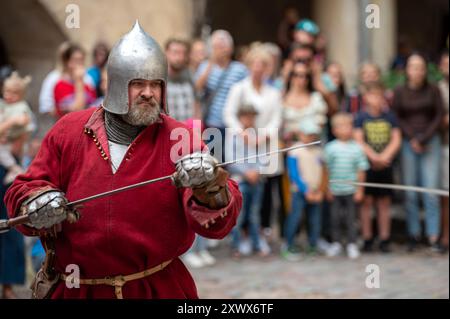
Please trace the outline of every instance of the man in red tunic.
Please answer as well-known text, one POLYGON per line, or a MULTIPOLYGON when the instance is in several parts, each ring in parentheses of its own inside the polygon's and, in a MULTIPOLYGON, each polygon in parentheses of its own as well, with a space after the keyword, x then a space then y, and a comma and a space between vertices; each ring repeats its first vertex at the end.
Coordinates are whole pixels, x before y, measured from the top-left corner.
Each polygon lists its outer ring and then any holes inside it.
POLYGON ((39 298, 198 298, 193 278, 178 257, 188 250, 194 239, 194 232, 209 238, 220 239, 227 235, 234 225, 242 204, 242 198, 237 186, 222 168, 215 166, 215 160, 207 153, 199 153, 193 146, 189 147, 191 155, 181 154, 175 163, 171 158, 171 150, 178 141, 171 140, 170 135, 173 129, 184 129, 193 137, 187 127, 168 116, 165 99, 167 64, 160 46, 137 25, 118 42, 110 53, 107 67, 108 79, 108 92, 101 107, 68 114, 59 120, 44 139, 40 150, 27 172, 17 178, 6 194, 5 200, 10 218, 29 213, 31 222, 18 228, 26 235, 40 236, 49 252, 43 272, 38 273, 33 295, 39 298), (176 186, 167 180, 87 202, 80 210, 82 215, 74 224, 67 221, 78 217, 77 212, 67 206, 68 202, 128 185, 174 173, 176 186), (79 279, 71 277, 73 268, 79 270, 79 279))

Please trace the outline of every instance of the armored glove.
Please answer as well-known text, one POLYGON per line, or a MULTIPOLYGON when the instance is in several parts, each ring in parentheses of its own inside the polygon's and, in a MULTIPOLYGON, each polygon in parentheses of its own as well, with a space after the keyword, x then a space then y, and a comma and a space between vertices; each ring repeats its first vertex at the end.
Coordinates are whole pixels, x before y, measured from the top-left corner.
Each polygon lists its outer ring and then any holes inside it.
POLYGON ((198 152, 184 156, 176 164, 176 172, 173 179, 176 186, 179 187, 187 187, 192 188, 195 199, 202 204, 214 209, 225 207, 229 202, 229 196, 227 186, 228 173, 220 167, 216 166, 218 162, 214 157, 207 153, 201 153, 198 152))
POLYGON ((21 212, 23 215, 28 214, 30 219, 29 226, 37 229, 48 228, 60 223, 68 218, 74 221, 79 218, 79 214, 74 210, 67 207, 67 200, 62 192, 53 189, 49 189, 39 193, 27 199, 21 206, 21 212))

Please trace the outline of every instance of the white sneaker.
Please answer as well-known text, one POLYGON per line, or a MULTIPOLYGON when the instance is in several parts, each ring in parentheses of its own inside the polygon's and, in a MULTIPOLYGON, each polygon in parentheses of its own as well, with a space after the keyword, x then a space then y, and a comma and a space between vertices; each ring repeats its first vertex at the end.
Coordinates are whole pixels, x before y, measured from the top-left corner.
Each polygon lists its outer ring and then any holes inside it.
POLYGON ((260 241, 260 251, 262 254, 267 256, 268 255, 271 253, 271 249, 267 241, 264 237, 265 236, 261 236, 260 241))
POLYGON ((240 254, 244 256, 248 256, 250 255, 252 251, 252 247, 251 243, 249 239, 245 239, 240 242, 238 250, 240 254))
POLYGON ((191 268, 201 268, 205 266, 205 264, 202 258, 195 253, 194 252, 190 252, 190 253, 185 254, 182 258, 185 263, 191 268))
POLYGON ((265 235, 265 237, 270 239, 272 237, 273 233, 273 232, 272 228, 268 227, 266 229, 265 227, 262 231, 264 237, 265 235))
POLYGON ((202 260, 204 264, 209 266, 214 264, 216 263, 216 259, 206 250, 201 250, 203 251, 198 252, 198 255, 202 260))
POLYGON ((207 247, 210 248, 217 248, 219 246, 220 242, 220 240, 212 239, 207 239, 207 247))
POLYGON ((333 242, 329 247, 326 252, 326 255, 329 257, 334 257, 340 255, 342 251, 342 245, 338 242, 333 242))
POLYGON ((322 254, 326 254, 327 251, 330 247, 330 243, 324 239, 323 238, 319 238, 317 244, 317 248, 318 252, 322 254))
POLYGON ((352 243, 346 246, 347 254, 350 259, 355 259, 359 257, 360 256, 360 252, 358 246, 356 244, 352 243))

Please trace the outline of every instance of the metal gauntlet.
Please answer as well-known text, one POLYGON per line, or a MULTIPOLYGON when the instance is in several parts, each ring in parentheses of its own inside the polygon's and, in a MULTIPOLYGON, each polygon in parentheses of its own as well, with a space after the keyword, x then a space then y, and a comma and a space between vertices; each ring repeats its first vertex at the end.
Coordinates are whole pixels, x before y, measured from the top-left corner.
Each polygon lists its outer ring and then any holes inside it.
POLYGON ((179 160, 176 164, 176 173, 174 178, 174 182, 177 187, 187 187, 194 188, 203 187, 215 178, 215 169, 217 164, 217 160, 214 157, 207 153, 196 152, 185 156, 179 160))
POLYGON ((173 179, 174 183, 177 187, 187 187, 192 188, 195 199, 200 203, 212 209, 218 209, 224 207, 229 203, 230 197, 227 186, 228 173, 220 167, 217 167, 217 161, 214 157, 207 153, 194 153, 181 158, 176 165, 176 172, 173 179))
POLYGON ((67 206, 68 202, 63 193, 57 190, 51 189, 38 193, 24 201, 21 206, 21 215, 29 215, 30 221, 28 225, 36 229, 49 228, 54 225, 60 223, 66 219, 70 210, 67 206))

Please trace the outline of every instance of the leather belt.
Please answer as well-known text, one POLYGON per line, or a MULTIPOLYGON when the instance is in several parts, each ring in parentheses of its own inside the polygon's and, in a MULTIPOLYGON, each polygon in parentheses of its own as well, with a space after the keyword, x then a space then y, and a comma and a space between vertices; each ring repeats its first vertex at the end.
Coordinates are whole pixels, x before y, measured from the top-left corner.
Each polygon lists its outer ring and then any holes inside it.
MULTIPOLYGON (((156 266, 146 270, 136 273, 124 276, 122 275, 118 275, 113 277, 109 277, 97 279, 80 279, 69 277, 71 279, 74 279, 75 283, 87 285, 109 285, 115 287, 115 294, 117 299, 123 299, 122 287, 128 282, 131 281, 144 278, 153 274, 163 269, 172 262, 172 260, 168 260, 156 266)), ((63 274, 60 276, 61 280, 65 281, 69 276, 63 274)))

